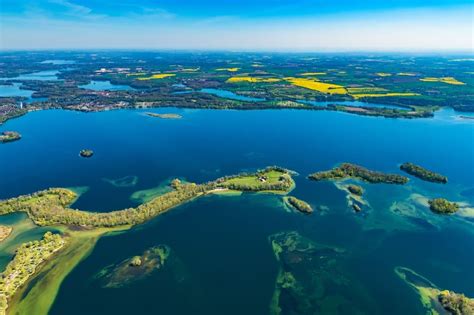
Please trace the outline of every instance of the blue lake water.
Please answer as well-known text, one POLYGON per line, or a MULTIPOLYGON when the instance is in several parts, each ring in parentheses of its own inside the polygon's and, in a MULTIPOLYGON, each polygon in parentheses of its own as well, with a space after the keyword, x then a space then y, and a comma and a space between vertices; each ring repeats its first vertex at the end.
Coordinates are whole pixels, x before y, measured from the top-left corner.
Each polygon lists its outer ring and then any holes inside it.
POLYGON ((52 59, 50 60, 45 60, 40 63, 44 64, 61 65, 65 65, 74 64, 75 62, 74 60, 70 60, 56 59, 52 59))
MULTIPOLYGON (((256 102, 265 101, 265 99, 263 98, 258 98, 241 95, 235 93, 227 90, 209 88, 205 88, 198 91, 198 92, 202 93, 211 94, 222 98, 251 102, 256 102)), ((185 90, 187 91, 181 91, 173 92, 173 94, 187 94, 192 93, 197 91, 189 90, 185 90)))
POLYGON ((94 80, 89 83, 85 85, 80 85, 79 88, 87 89, 91 90, 100 91, 119 91, 121 90, 126 91, 130 91, 135 90, 135 89, 127 85, 119 85, 113 84, 109 81, 94 81, 94 80))
POLYGON ((27 103, 31 103, 43 101, 45 101, 49 98, 40 97, 42 98, 36 98, 32 97, 32 95, 35 91, 31 90, 21 89, 22 83, 18 83, 16 82, 11 85, 0 85, 0 97, 24 97, 28 98, 23 102, 27 103))
POLYGON ((474 236, 472 222, 459 216, 449 217, 437 216, 424 207, 417 208, 412 217, 391 211, 394 203, 404 203, 415 194, 431 198, 440 196, 474 205, 474 196, 461 196, 460 192, 474 187, 474 145, 474 124, 453 118, 456 114, 451 110, 439 112, 434 119, 403 120, 361 116, 327 111, 272 110, 260 111, 223 111, 165 108, 88 113, 56 110, 34 112, 0 126, 0 130, 17 130, 23 135, 21 141, 0 145, 0 163, 14 167, 0 167, 0 198, 7 198, 51 187, 90 187, 73 206, 80 209, 108 211, 137 205, 131 197, 134 192, 154 188, 178 176, 197 183, 244 171, 250 171, 270 165, 278 165, 297 171, 296 188, 291 194, 310 203, 316 210, 312 216, 286 212, 280 196, 260 194, 245 194, 241 196, 208 196, 183 205, 156 219, 121 235, 102 238, 92 253, 64 281, 50 314, 156 314, 268 315, 279 265, 266 238, 273 233, 294 230, 316 242, 346 248, 345 269, 370 298, 365 306, 365 314, 424 314, 415 292, 395 275, 393 268, 401 265, 415 270, 440 287, 474 296, 474 236), (400 173, 398 166, 409 160, 450 177, 447 186, 428 183, 411 177, 408 186, 374 185, 362 183, 370 209, 362 214, 355 214, 347 205, 344 192, 330 182, 311 182, 305 178, 311 172, 327 169, 346 161, 382 171, 400 173), (140 253, 157 244, 168 244, 183 264, 180 271, 183 280, 177 281, 172 266, 126 288, 106 289, 93 281, 93 276, 104 267, 140 253), (138 179, 136 186, 116 187, 103 179, 116 179, 135 175, 138 179), (181 114, 183 119, 165 120, 144 115, 148 112, 181 114), (96 152, 91 159, 79 158, 78 152, 86 147, 96 152))
POLYGON ((44 70, 46 71, 41 71, 27 74, 23 74, 16 77, 6 78, 0 78, 0 80, 30 80, 51 81, 55 81, 59 80, 57 76, 57 74, 61 71, 55 70, 44 70))
POLYGON ((22 84, 23 83, 14 83, 11 85, 0 85, 0 97, 13 97, 17 96, 22 97, 26 97, 30 98, 31 96, 34 92, 33 90, 28 90, 22 89, 20 88, 22 84))

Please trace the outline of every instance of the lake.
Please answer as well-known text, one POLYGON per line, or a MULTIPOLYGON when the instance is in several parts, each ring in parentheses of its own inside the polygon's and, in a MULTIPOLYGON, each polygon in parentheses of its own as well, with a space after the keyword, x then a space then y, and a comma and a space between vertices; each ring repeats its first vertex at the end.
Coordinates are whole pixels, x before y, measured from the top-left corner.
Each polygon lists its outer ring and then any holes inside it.
MULTIPOLYGON (((219 89, 207 88, 205 88, 198 91, 197 92, 214 95, 223 98, 242 101, 251 102, 258 102, 265 101, 265 99, 263 98, 258 98, 241 95, 235 93, 227 90, 219 89)), ((173 94, 187 94, 196 92, 197 91, 189 90, 184 90, 186 91, 181 91, 173 92, 173 94)))
POLYGON ((54 59, 50 59, 52 60, 45 60, 39 63, 44 64, 61 65, 67 65, 76 63, 76 61, 72 60, 54 59))
POLYGON ((57 76, 57 74, 61 71, 57 70, 44 70, 46 71, 33 72, 35 73, 22 74, 15 77, 7 78, 0 78, 0 80, 29 80, 50 81, 55 81, 59 80, 57 76))
POLYGON ((131 91, 135 90, 135 89, 127 85, 119 85, 113 84, 109 81, 96 81, 94 80, 89 83, 85 85, 80 85, 79 88, 87 89, 97 91, 122 91, 120 90, 127 91, 131 91))
MULTIPOLYGON (((474 245, 473 220, 460 216, 446 217, 433 214, 427 207, 413 206, 419 196, 431 198, 440 196, 474 205, 474 194, 460 194, 473 188, 474 128, 472 121, 458 120, 452 110, 439 111, 433 119, 405 120, 358 116, 340 112, 287 110, 243 111, 163 108, 89 113, 55 110, 33 112, 0 126, 0 131, 15 130, 22 134, 21 141, 0 145, 0 164, 15 166, 0 168, 0 198, 7 198, 52 187, 87 187, 86 191, 72 207, 80 209, 106 211, 136 206, 138 201, 131 196, 138 191, 158 190, 175 177, 201 183, 226 175, 277 165, 296 171, 296 188, 291 194, 306 201, 316 209, 310 216, 287 211, 280 196, 264 194, 244 194, 240 196, 207 196, 185 204, 147 223, 122 234, 100 239, 95 249, 64 281, 50 314, 199 314, 215 315, 228 314, 268 314, 279 266, 268 240, 269 235, 284 231, 295 231, 317 243, 346 249, 341 259, 342 271, 365 298, 361 303, 365 314, 424 314, 421 304, 415 292, 393 272, 396 265, 411 268, 440 287, 474 296, 474 245), (311 182, 305 177, 310 173, 331 168, 341 162, 352 162, 376 170, 399 173, 398 165, 408 161, 417 163, 448 176, 449 184, 442 185, 425 182, 412 177, 406 186, 378 185, 362 183, 369 206, 358 215, 347 205, 345 193, 330 182, 311 182), (93 278, 100 270, 159 244, 167 244, 180 263, 156 272, 150 277, 123 288, 104 288, 93 278), (144 114, 151 111, 157 113, 178 113, 183 119, 158 119, 144 114), (109 181, 136 175, 136 185, 115 186, 109 181), (84 148, 95 150, 91 159, 80 158, 77 153, 84 148)), ((23 239, 39 238, 38 229, 24 232, 23 239)), ((3 216, 0 222, 15 222, 19 217, 3 216)), ((6 262, 11 253, 2 255, 1 261, 6 262)), ((334 295, 326 298, 336 301, 341 297, 334 295)))
POLYGON ((0 97, 15 97, 15 96, 31 98, 31 97, 34 92, 33 90, 22 89, 20 88, 22 84, 23 83, 12 83, 12 85, 0 85, 0 97))

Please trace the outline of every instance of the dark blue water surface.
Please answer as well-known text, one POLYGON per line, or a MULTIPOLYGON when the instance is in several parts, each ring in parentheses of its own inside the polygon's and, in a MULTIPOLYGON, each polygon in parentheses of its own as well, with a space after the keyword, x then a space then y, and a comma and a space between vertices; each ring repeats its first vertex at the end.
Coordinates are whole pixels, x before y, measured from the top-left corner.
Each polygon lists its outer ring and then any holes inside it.
POLYGON ((418 297, 413 290, 395 275, 393 268, 400 265, 411 268, 441 287, 474 296, 474 235, 470 223, 459 217, 438 217, 426 209, 415 219, 408 219, 389 210, 393 202, 405 200, 413 192, 432 197, 440 195, 473 204, 472 197, 461 197, 460 192, 474 186, 474 123, 453 119, 453 111, 442 112, 433 119, 399 120, 358 116, 343 113, 285 110, 241 111, 186 110, 169 108, 151 111, 159 113, 179 113, 183 119, 169 120, 150 117, 140 110, 125 110, 96 113, 84 113, 56 110, 34 112, 4 124, 0 130, 16 130, 23 135, 21 141, 0 145, 0 198, 7 198, 51 187, 90 187, 73 206, 85 210, 108 211, 137 205, 131 196, 134 192, 154 188, 174 177, 200 182, 243 171, 278 165, 297 171, 296 188, 292 194, 307 201, 318 210, 310 217, 285 211, 280 196, 257 194, 238 196, 208 196, 183 205, 160 217, 121 235, 102 238, 91 255, 66 278, 50 314, 267 314, 279 266, 266 237, 280 231, 295 230, 317 242, 347 249, 345 266, 371 297, 368 314, 423 314, 418 297), (327 169, 346 161, 382 171, 399 173, 398 165, 409 160, 449 176, 449 183, 443 186, 412 179, 407 187, 363 184, 371 209, 359 216, 349 209, 343 192, 330 182, 310 182, 305 178, 311 172, 327 169), (122 289, 104 289, 92 280, 93 275, 109 264, 116 263, 158 244, 168 244, 183 264, 181 281, 177 281, 173 268, 158 272, 149 278, 122 289), (103 179, 116 179, 135 175, 138 179, 136 186, 116 187, 103 179), (79 151, 85 148, 95 150, 91 159, 79 158, 79 151), (409 225, 417 220, 422 223, 409 225))

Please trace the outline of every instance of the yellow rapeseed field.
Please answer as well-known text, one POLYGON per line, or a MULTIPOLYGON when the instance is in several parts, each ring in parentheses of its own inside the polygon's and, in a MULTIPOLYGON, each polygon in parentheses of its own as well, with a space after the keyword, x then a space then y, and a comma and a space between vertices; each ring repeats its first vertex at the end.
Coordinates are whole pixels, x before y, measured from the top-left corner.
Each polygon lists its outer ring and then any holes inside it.
POLYGON ((282 81, 280 79, 276 78, 262 78, 258 77, 240 76, 235 76, 237 77, 232 77, 227 80, 226 82, 231 83, 250 82, 248 83, 260 83, 262 82, 269 83, 282 81))
POLYGON ((317 91, 322 93, 331 94, 347 94, 347 90, 343 86, 335 84, 329 83, 320 82, 313 79, 299 78, 288 77, 284 79, 296 86, 297 86, 317 91))
POLYGON ((450 84, 455 85, 465 85, 465 83, 460 81, 459 81, 453 77, 442 77, 438 78, 434 77, 426 77, 421 79, 420 80, 420 81, 427 82, 438 82, 450 84))
POLYGON ((169 74, 154 74, 148 77, 145 77, 137 78, 137 80, 148 80, 157 79, 161 79, 169 77, 175 76, 175 74, 167 73, 169 74))

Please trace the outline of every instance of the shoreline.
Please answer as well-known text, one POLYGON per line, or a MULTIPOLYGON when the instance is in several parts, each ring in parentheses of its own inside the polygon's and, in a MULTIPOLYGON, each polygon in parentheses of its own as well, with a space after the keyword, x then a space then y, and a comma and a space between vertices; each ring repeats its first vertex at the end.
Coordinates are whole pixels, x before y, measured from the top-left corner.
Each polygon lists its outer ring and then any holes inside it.
MULTIPOLYGON (((4 117, 0 125, 1 126, 12 120, 25 116, 31 112, 51 110, 61 110, 85 113, 92 113, 107 112, 119 110, 139 110, 167 108, 204 110, 249 111, 274 110, 297 110, 318 111, 339 112, 361 116, 375 117, 397 119, 413 119, 434 118, 436 112, 445 109, 451 109, 457 112, 456 110, 448 106, 441 107, 432 111, 425 111, 431 115, 421 116, 412 115, 388 116, 383 113, 384 112, 376 113, 382 109, 370 107, 370 104, 379 104, 377 103, 367 103, 369 107, 356 107, 363 110, 351 110, 355 107, 344 105, 339 105, 335 102, 327 106, 320 106, 300 104, 303 106, 293 107, 295 106, 281 106, 267 105, 263 104, 258 107, 229 107, 213 106, 205 107, 182 105, 176 105, 130 106, 124 107, 89 110, 74 108, 55 107, 41 108, 37 107, 25 110, 25 112, 20 115, 9 117, 4 117)), ((402 110, 406 112, 408 110, 402 110)))

